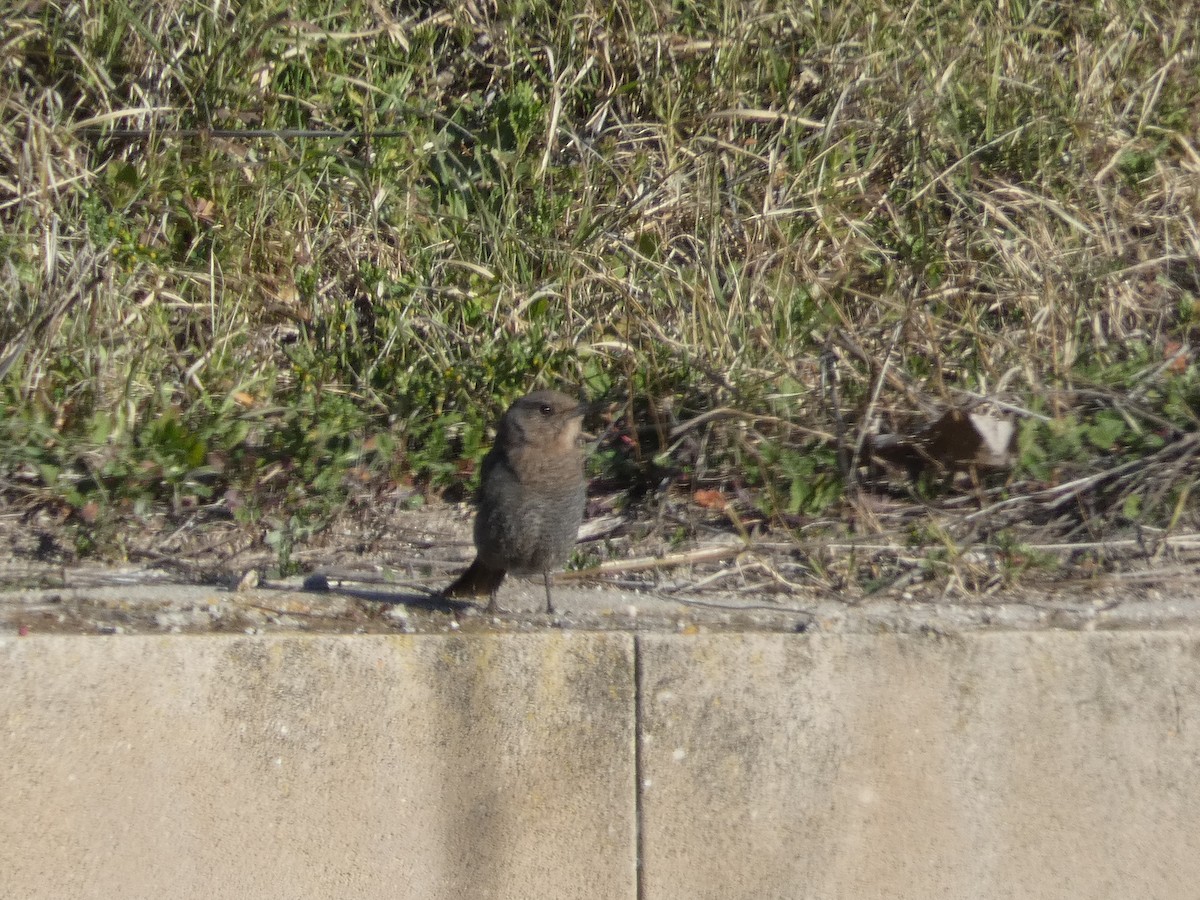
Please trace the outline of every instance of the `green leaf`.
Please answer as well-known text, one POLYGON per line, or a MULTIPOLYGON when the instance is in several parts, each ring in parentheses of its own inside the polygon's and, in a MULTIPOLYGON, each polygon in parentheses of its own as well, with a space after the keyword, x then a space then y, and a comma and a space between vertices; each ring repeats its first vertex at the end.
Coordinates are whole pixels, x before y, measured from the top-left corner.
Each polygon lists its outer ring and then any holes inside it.
POLYGON ((113 430, 113 418, 105 411, 99 411, 92 416, 90 432, 90 438, 93 444, 106 444, 113 430))
POLYGON ((1086 435, 1088 441, 1099 450, 1110 451, 1126 430, 1126 425, 1123 419, 1113 414, 1103 413, 1098 415, 1094 423, 1087 428, 1086 435))

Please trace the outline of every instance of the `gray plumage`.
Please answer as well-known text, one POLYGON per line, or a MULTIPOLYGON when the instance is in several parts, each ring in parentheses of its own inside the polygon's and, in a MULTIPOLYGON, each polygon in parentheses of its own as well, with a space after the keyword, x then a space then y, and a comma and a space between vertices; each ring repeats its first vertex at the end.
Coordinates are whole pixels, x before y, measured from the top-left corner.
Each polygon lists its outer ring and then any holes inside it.
POLYGON ((528 576, 540 574, 544 580, 548 613, 553 611, 549 576, 566 564, 573 548, 586 506, 585 453, 580 445, 583 404, 561 392, 542 389, 517 400, 501 418, 495 443, 483 461, 474 536, 477 555, 472 565, 443 593, 448 597, 489 595, 488 610, 494 608, 495 595, 506 573, 528 576))

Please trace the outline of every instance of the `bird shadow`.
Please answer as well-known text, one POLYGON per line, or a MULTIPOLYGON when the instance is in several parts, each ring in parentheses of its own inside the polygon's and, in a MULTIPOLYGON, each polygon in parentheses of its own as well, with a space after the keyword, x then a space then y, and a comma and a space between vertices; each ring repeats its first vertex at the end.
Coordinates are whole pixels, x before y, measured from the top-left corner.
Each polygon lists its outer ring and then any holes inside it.
POLYGON ((395 588, 389 585, 379 587, 358 585, 332 584, 321 575, 306 581, 302 589, 305 593, 332 594, 360 601, 390 606, 402 606, 410 609, 428 612, 454 614, 473 608, 475 603, 446 597, 440 592, 411 589, 406 590, 401 586, 395 588))

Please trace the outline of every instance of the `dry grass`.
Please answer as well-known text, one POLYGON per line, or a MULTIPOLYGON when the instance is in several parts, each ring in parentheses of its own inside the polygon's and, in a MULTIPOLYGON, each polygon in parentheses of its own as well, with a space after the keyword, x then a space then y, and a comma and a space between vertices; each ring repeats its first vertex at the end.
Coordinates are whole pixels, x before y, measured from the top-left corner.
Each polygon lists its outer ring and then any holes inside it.
MULTIPOLYGON (((208 509, 258 523, 288 547, 349 496, 411 482, 443 487, 461 479, 486 442, 486 424, 507 399, 537 384, 568 383, 619 403, 618 439, 597 456, 609 483, 720 490, 726 525, 880 537, 888 545, 945 546, 952 569, 974 545, 1009 551, 1033 540, 1101 538, 1135 526, 1196 530, 1194 429, 1200 389, 1193 353, 1200 316, 1200 27, 1187 4, 1131 2, 767 2, 428 4, 155 3, 146 14, 118 3, 29 2, 8 9, 0 26, 0 367, 0 478, 20 510, 62 505, 84 551, 113 553, 112 528, 153 508, 208 509), (1016 419, 1021 439, 1015 471, 981 485, 878 477, 845 461, 865 436, 980 404, 1016 419), (1046 490, 1106 470, 1065 503, 1046 509, 1046 490), (746 415, 713 417, 671 438, 679 423, 723 407, 746 415)), ((887 580, 887 572, 842 559, 842 581, 887 580)))

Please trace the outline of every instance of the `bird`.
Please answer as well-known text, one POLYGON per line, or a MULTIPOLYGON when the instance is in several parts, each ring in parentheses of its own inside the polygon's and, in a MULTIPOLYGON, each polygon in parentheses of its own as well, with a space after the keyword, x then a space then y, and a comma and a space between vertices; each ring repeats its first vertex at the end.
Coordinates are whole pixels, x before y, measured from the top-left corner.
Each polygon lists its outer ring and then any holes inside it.
POLYGON ((582 421, 587 405, 557 390, 537 390, 515 401, 500 419, 494 444, 483 459, 473 536, 477 555, 472 563, 442 594, 445 598, 488 595, 487 612, 495 610, 496 594, 506 574, 542 577, 546 595, 546 612, 554 613, 550 574, 564 566, 576 541, 586 506, 585 452, 582 446, 582 421))

